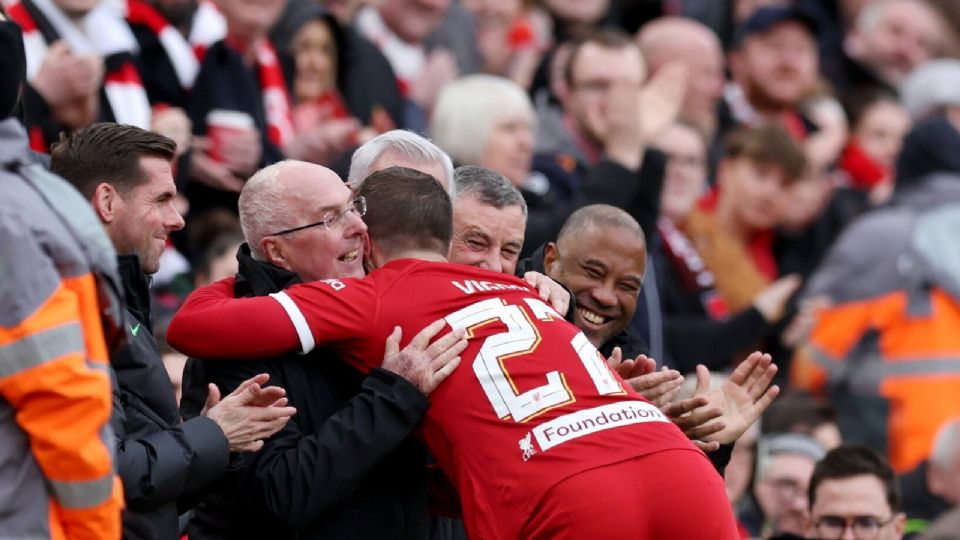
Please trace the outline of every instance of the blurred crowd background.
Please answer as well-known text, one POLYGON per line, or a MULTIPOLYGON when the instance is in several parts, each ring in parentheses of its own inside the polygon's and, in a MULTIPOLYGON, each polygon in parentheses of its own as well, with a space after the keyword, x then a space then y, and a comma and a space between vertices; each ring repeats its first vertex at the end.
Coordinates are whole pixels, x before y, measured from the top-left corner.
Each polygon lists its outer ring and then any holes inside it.
MULTIPOLYGON (((162 133, 177 141, 178 206, 187 225, 173 235, 151 287, 160 321, 169 317, 189 290, 236 272, 235 254, 242 239, 235 203, 242 184, 255 170, 288 157, 323 164, 348 179, 352 150, 381 134, 403 128, 430 138, 459 165, 479 165, 498 171, 520 190, 529 209, 523 247, 502 248, 511 260, 536 254, 589 194, 632 213, 646 232, 649 265, 629 328, 645 340, 657 361, 689 374, 703 363, 719 376, 757 348, 773 353, 785 391, 754 431, 739 441, 725 479, 746 536, 802 528, 810 470, 821 454, 843 441, 864 443, 886 457, 900 476, 910 531, 918 531, 960 500, 960 404, 960 83, 960 3, 950 0, 81 0, 3 0, 7 13, 23 28, 29 81, 20 114, 35 152, 48 152, 60 135, 100 120, 130 123, 162 133), (785 432, 801 434, 803 444, 770 437, 785 432), (606 200, 594 196, 606 184, 606 200)), ((172 378, 183 365, 169 349, 172 378)))

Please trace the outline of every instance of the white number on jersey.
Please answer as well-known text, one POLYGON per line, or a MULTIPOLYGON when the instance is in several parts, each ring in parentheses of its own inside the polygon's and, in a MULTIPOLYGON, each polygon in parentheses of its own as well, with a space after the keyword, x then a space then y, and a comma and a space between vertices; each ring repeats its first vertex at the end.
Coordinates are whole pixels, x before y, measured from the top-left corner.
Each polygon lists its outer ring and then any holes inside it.
MULTIPOLYGON (((545 372, 546 383, 521 393, 511 378, 505 366, 506 360, 532 353, 540 344, 542 337, 522 306, 507 304, 497 297, 472 304, 444 318, 452 328, 465 328, 469 334, 477 327, 497 321, 506 325, 506 331, 489 336, 483 342, 473 364, 473 369, 496 414, 502 419, 512 418, 515 422, 524 422, 546 411, 576 401, 567 384, 565 375, 556 370, 545 372)), ((570 342, 598 391, 602 395, 620 393, 624 391, 595 348, 580 331, 570 342)), ((553 309, 538 299, 524 299, 530 311, 539 321, 550 322, 561 318, 553 309)))

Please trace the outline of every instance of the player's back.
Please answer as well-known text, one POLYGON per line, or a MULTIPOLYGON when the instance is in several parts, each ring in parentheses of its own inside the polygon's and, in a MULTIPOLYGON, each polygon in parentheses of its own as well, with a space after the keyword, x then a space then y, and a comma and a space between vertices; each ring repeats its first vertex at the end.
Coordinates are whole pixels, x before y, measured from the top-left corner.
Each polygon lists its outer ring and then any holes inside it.
POLYGON ((469 344, 459 368, 431 394, 432 406, 424 422, 424 438, 461 495, 465 518, 473 535, 486 538, 515 537, 545 489, 578 472, 653 452, 673 448, 692 448, 689 442, 661 412, 624 386, 581 332, 538 298, 531 288, 515 277, 448 263, 403 260, 391 263, 373 273, 379 300, 373 323, 380 341, 398 323, 408 338, 435 319, 445 318, 451 327, 468 329, 469 344))

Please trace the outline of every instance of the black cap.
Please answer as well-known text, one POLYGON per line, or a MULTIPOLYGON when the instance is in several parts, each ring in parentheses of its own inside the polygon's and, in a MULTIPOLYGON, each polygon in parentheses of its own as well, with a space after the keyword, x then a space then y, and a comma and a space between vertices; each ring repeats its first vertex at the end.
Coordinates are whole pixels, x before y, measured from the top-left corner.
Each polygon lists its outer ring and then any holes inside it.
POLYGON ((804 25, 815 36, 818 30, 818 24, 815 18, 801 9, 791 6, 767 6, 759 8, 744 22, 735 30, 733 41, 733 47, 739 47, 747 37, 752 34, 766 32, 776 25, 788 21, 795 21, 804 25))

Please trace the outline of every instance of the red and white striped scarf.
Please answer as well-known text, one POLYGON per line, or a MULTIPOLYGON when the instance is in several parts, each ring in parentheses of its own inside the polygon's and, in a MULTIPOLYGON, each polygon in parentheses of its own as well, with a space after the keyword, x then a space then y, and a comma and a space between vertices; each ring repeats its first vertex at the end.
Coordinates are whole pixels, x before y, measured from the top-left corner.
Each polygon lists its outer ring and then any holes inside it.
POLYGON ((187 89, 192 87, 199 69, 199 61, 195 51, 179 31, 168 23, 166 19, 152 6, 141 0, 127 0, 125 18, 129 23, 146 27, 155 34, 171 63, 182 88, 187 89))
MULTIPOLYGON (((128 53, 129 58, 105 74, 103 86, 116 123, 129 124, 146 129, 150 129, 151 117, 150 105, 132 57, 138 50, 137 43, 128 25, 118 14, 105 4, 101 4, 84 17, 79 26, 68 18, 49 0, 23 0, 30 2, 41 12, 60 38, 70 45, 71 50, 77 54, 95 53, 105 58, 115 54, 128 53)), ((39 29, 38 25, 22 2, 10 7, 9 12, 12 19, 20 25, 23 31, 26 56, 28 80, 35 76, 41 66, 49 45, 39 29)))
POLYGON ((394 71, 399 89, 404 96, 408 96, 412 84, 420 75, 426 63, 426 49, 421 45, 408 43, 399 37, 387 27, 375 6, 365 6, 357 13, 355 25, 360 34, 375 45, 384 54, 394 71))
POLYGON ((201 0, 193 17, 191 28, 188 39, 198 58, 202 60, 204 55, 211 45, 225 38, 227 31, 225 19, 212 1, 201 0))
POLYGON ((288 91, 277 55, 275 50, 267 39, 260 39, 255 46, 255 50, 259 80, 262 89, 267 126, 267 136, 272 143, 282 150, 285 144, 291 140, 294 134, 291 107, 288 91))
POLYGON ((156 35, 172 64, 181 85, 184 89, 190 89, 195 81, 203 57, 211 45, 223 39, 226 34, 226 20, 212 1, 201 1, 193 15, 189 36, 186 38, 174 27, 150 4, 142 0, 127 0, 125 17, 128 22, 145 26, 156 35))

